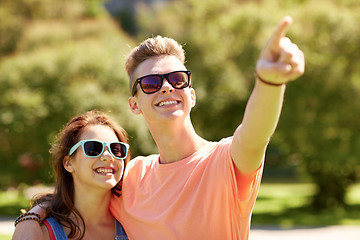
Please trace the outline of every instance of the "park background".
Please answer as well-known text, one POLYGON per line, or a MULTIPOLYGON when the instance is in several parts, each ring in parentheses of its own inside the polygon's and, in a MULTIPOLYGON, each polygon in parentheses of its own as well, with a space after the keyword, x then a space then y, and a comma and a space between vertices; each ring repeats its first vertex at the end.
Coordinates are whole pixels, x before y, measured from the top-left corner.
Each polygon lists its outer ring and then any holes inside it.
POLYGON ((360 33, 360 2, 356 0, 209 0, 130 1, 115 0, 111 2, 98 0, 0 0, 0 216, 17 216, 20 208, 29 208, 29 200, 37 191, 53 184, 49 148, 59 130, 72 116, 94 109, 106 112, 120 123, 129 133, 132 156, 144 155, 156 152, 156 147, 144 121, 130 112, 127 102, 129 96, 128 81, 124 68, 124 61, 131 48, 148 37, 159 35, 172 37, 185 46, 187 62, 186 67, 192 71, 193 83, 197 96, 197 103, 191 114, 193 123, 198 133, 206 139, 215 141, 230 135, 241 122, 246 104, 254 84, 254 72, 256 61, 262 48, 281 18, 286 15, 292 16, 294 21, 287 34, 303 51, 306 59, 305 75, 287 86, 283 110, 278 127, 267 150, 263 181, 252 219, 253 225, 273 225, 288 228, 296 226, 360 225, 360 33))

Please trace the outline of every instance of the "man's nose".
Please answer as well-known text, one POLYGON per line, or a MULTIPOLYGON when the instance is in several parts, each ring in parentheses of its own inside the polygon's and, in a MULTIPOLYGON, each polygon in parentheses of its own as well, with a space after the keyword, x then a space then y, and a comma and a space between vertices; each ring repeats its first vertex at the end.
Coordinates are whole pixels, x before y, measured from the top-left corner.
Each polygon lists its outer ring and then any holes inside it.
POLYGON ((167 91, 171 92, 175 90, 175 88, 170 84, 166 78, 164 78, 163 81, 160 91, 163 93, 167 92, 167 91))

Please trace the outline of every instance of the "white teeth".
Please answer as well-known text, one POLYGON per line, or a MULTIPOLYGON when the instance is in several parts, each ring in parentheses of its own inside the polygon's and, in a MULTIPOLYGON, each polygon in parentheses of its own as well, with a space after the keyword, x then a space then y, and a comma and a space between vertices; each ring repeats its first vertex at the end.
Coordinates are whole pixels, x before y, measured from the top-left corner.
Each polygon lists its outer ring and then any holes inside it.
POLYGON ((165 101, 161 102, 157 105, 160 106, 169 105, 173 104, 177 104, 177 101, 165 101))
POLYGON ((108 173, 112 173, 115 171, 113 169, 99 168, 98 167, 95 171, 98 173, 103 173, 104 174, 108 173))

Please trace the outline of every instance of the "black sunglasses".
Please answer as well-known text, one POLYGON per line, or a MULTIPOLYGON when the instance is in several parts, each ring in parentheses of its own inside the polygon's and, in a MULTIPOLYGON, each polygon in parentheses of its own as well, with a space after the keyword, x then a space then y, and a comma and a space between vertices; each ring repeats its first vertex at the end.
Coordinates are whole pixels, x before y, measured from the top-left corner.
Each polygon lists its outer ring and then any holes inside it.
POLYGON ((81 146, 83 151, 84 155, 88 157, 97 157, 101 155, 104 151, 106 145, 107 146, 109 151, 114 158, 119 159, 125 159, 127 155, 129 146, 128 144, 121 142, 104 142, 96 140, 82 140, 84 141, 80 141, 73 146, 70 150, 68 154, 70 156, 76 151, 79 146, 81 146))
POLYGON ((156 92, 160 90, 163 84, 163 80, 166 79, 169 83, 170 85, 176 89, 182 89, 187 87, 190 85, 191 87, 191 72, 189 71, 175 71, 165 74, 153 74, 144 76, 137 79, 136 79, 132 89, 132 96, 136 95, 137 89, 136 87, 138 83, 145 94, 151 94, 156 92))

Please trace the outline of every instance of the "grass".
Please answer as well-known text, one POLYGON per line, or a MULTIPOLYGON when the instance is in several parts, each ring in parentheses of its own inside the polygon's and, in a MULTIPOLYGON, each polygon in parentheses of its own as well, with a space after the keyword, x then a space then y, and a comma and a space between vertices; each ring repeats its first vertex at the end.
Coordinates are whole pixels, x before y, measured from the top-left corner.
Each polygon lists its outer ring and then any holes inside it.
POLYGON ((12 190, 2 191, 0 191, 0 216, 16 216, 20 214, 20 209, 24 208, 28 209, 30 205, 30 200, 22 194, 17 191, 17 190, 13 189, 12 190))
POLYGON ((29 209, 31 203, 31 199, 35 196, 42 193, 46 193, 52 191, 53 189, 52 187, 48 187, 39 185, 35 186, 20 185, 18 189, 9 189, 6 191, 0 191, 0 216, 17 217, 20 213, 20 209, 29 209))
POLYGON ((10 235, 8 235, 0 234, 0 240, 10 240, 12 236, 10 235))
MULTIPOLYGON (((252 218, 252 227, 265 226, 274 226, 286 229, 294 227, 307 227, 337 225, 360 225, 360 183, 354 185, 349 189, 346 200, 348 205, 346 207, 333 210, 329 210, 317 211, 308 207, 311 197, 315 190, 314 184, 278 184, 262 183, 260 189, 257 201, 256 200, 252 218)), ((30 194, 21 194, 16 190, 0 191, 0 216, 8 216, 15 217, 19 215, 20 208, 29 208, 30 200, 24 196, 30 194)), ((11 235, 0 235, 0 240, 6 240, 11 239, 11 235)), ((36 187, 34 192, 40 191, 36 187)))
POLYGON ((360 184, 353 185, 349 190, 346 200, 347 202, 347 206, 335 209, 319 210, 313 209, 309 207, 311 197, 315 190, 315 186, 312 184, 271 184, 263 183, 260 188, 259 194, 254 209, 252 219, 252 226, 275 226, 284 228, 318 226, 339 225, 360 225, 360 184))

